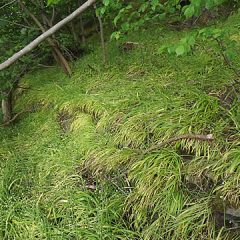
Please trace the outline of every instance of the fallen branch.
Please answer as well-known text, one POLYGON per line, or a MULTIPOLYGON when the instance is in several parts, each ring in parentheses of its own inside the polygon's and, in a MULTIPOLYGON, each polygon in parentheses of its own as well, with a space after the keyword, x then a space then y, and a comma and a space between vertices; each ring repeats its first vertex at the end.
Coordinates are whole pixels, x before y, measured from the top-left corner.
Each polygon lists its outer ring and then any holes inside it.
POLYGON ((144 152, 144 154, 148 153, 152 151, 157 150, 165 146, 177 141, 186 139, 189 140, 207 141, 211 141, 215 139, 214 138, 212 134, 205 135, 197 134, 186 134, 178 136, 169 139, 165 141, 161 142, 156 145, 152 147, 151 147, 144 152))
POLYGON ((4 62, 0 64, 0 71, 8 67, 24 55, 25 55, 31 51, 40 44, 44 40, 52 35, 65 25, 81 14, 82 12, 92 5, 95 1, 96 0, 89 0, 82 5, 76 10, 71 14, 59 22, 51 28, 42 34, 34 40, 29 44, 23 48, 23 49, 16 53, 14 55, 4 62))

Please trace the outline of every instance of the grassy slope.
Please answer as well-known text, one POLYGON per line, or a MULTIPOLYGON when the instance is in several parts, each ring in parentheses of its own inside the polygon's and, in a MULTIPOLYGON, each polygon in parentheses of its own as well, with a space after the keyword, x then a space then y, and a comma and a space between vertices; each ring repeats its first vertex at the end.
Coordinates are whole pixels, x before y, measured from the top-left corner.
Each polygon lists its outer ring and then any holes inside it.
MULTIPOLYGON (((222 211, 223 205, 239 206, 239 189, 238 185, 240 152, 239 147, 239 129, 240 125, 239 106, 236 102, 229 111, 224 108, 218 97, 226 91, 226 86, 234 77, 232 73, 223 63, 221 58, 215 51, 214 45, 199 42, 193 56, 178 57, 156 54, 158 49, 163 43, 176 41, 188 32, 167 31, 156 27, 125 38, 140 43, 136 49, 127 53, 122 53, 113 43, 109 45, 109 66, 105 68, 101 65, 100 48, 76 62, 74 76, 69 80, 57 68, 47 69, 32 73, 24 78, 21 84, 31 87, 31 90, 19 92, 16 110, 35 108, 34 112, 24 114, 12 128, 0 129, 0 138, 2 142, 0 149, 0 202, 0 217, 1 239, 227 239, 229 231, 225 228, 216 230, 211 213, 217 210, 222 211), (186 133, 213 134, 215 138, 213 143, 194 141, 179 141, 158 151, 143 155, 142 151, 158 142, 186 133), (94 191, 87 189, 96 183, 97 187, 94 191), (89 63, 95 70, 89 68, 89 63)), ((234 34, 238 33, 236 28, 240 15, 235 15, 226 22, 217 25, 228 28, 234 34)))

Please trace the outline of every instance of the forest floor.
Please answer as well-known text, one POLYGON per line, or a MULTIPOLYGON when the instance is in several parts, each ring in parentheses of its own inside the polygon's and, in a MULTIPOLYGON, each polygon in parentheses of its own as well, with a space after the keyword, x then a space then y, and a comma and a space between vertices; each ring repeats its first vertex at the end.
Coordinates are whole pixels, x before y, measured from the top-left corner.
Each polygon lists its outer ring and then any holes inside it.
MULTIPOLYGON (((21 81, 22 88, 18 90, 15 111, 32 110, 21 115, 12 127, 0 128, 0 239, 57 239, 112 239, 184 240, 191 239, 240 239, 238 232, 240 217, 240 189, 239 185, 240 167, 240 105, 234 97, 231 85, 235 77, 233 72, 225 64, 214 42, 198 42, 192 55, 178 57, 173 55, 157 53, 162 44, 175 42, 196 30, 192 29, 177 30, 155 26, 124 37, 123 41, 138 42, 132 50, 124 51, 114 42, 108 43, 109 63, 105 67, 101 62, 101 50, 94 41, 90 47, 94 50, 74 63, 74 75, 69 79, 56 67, 43 69, 29 74, 21 81), (164 144, 158 149, 147 151, 158 143, 170 140, 169 144, 164 144), (215 139, 207 141, 200 138, 210 134, 215 139)), ((230 35, 239 39, 239 24, 240 14, 235 14, 228 19, 216 23, 217 27, 229 30, 230 35)))

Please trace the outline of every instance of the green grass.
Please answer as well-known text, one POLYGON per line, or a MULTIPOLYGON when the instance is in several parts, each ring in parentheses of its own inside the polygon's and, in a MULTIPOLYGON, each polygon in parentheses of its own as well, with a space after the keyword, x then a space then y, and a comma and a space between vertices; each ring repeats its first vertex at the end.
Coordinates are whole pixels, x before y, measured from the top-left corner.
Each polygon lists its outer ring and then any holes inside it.
MULTIPOLYGON (((144 29, 141 33, 125 36, 124 40, 140 42, 139 46, 130 52, 122 53, 114 42, 108 43, 109 63, 106 67, 101 64, 101 50, 97 46, 93 52, 74 63, 74 75, 68 79, 57 67, 39 70, 26 76, 21 83, 31 89, 17 92, 15 111, 34 109, 31 113, 23 114, 14 126, 0 129, 0 138, 2 143, 0 147, 0 239, 147 239, 181 240, 194 239, 240 239, 228 226, 217 226, 214 217, 216 209, 223 212, 226 207, 240 208, 239 195, 240 127, 239 102, 235 101, 227 109, 221 99, 235 75, 224 64, 213 43, 209 42, 198 42, 193 55, 181 57, 157 54, 158 47, 167 42, 175 42, 193 30, 175 31, 157 28, 144 29), (193 140, 178 141, 157 151, 144 154, 146 149, 170 138, 186 133, 201 134, 213 134, 215 139, 212 143, 193 140), (89 68, 89 63, 96 71, 89 68)), ((217 23, 220 27, 229 29, 232 35, 238 36, 237 25, 239 21, 239 14, 235 14, 226 21, 217 23)))

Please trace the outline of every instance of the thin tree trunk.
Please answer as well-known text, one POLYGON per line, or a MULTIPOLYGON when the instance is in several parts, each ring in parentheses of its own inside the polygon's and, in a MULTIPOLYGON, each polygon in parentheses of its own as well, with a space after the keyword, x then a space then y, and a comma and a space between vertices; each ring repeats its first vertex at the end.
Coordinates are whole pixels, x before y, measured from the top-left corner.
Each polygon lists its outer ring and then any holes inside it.
MULTIPOLYGON (((67 60, 66 59, 61 52, 59 48, 55 42, 50 36, 47 40, 53 51, 53 55, 55 59, 60 65, 65 73, 70 76, 72 75, 72 72, 67 60)), ((46 31, 46 30, 39 20, 36 18, 34 14, 33 14, 29 11, 21 0, 18 0, 19 4, 24 11, 32 18, 35 23, 44 34, 46 31)), ((48 20, 46 16, 44 16, 45 21, 48 22, 48 20)))
POLYGON ((71 22, 70 25, 72 34, 75 42, 78 43, 79 43, 79 38, 77 33, 76 32, 75 27, 73 22, 71 22))
POLYGON ((54 46, 53 49, 57 56, 61 66, 62 66, 63 69, 66 74, 70 76, 72 75, 72 72, 67 60, 66 59, 58 47, 54 46))
MULTIPOLYGON (((82 43, 85 44, 86 42, 85 32, 83 20, 82 14, 80 14, 80 27, 81 33, 82 43)), ((81 0, 79 0, 78 3, 80 5, 82 5, 83 1, 81 0)))
MULTIPOLYGON (((102 48, 103 62, 105 65, 107 61, 107 55, 105 42, 104 37, 104 31, 102 19, 99 15, 96 14, 99 24, 100 32, 101 44, 102 48)), ((94 8, 96 11, 96 6, 94 3, 94 8)))
POLYGON ((12 78, 11 87, 8 88, 3 90, 2 93, 3 99, 2 97, 1 104, 3 116, 3 125, 0 125, 1 126, 6 126, 10 123, 14 121, 13 112, 13 108, 14 104, 13 97, 15 89, 17 88, 20 80, 26 73, 29 67, 28 63, 27 65, 23 66, 21 72, 19 72, 18 76, 13 80, 12 78))
MULTIPOLYGON (((73 36, 75 42, 78 43, 79 43, 79 38, 77 33, 76 32, 75 27, 73 21, 71 21, 70 26, 70 30, 73 36)), ((68 8, 68 12, 71 13, 71 10, 69 6, 68 8)))
POLYGON ((5 61, 0 64, 0 71, 9 67, 10 66, 20 58, 25 55, 31 51, 36 47, 42 42, 46 39, 53 35, 56 32, 68 23, 78 16, 85 10, 91 6, 96 0, 89 0, 86 2, 72 13, 68 16, 49 29, 27 45, 22 49, 13 55, 5 61))
POLYGON ((6 91, 5 89, 3 96, 4 94, 3 100, 2 98, 1 108, 2 106, 3 119, 3 123, 5 123, 11 120, 12 116, 12 91, 8 89, 6 91))
POLYGON ((82 42, 84 45, 86 43, 85 32, 83 21, 82 15, 80 15, 80 26, 81 30, 82 42))

